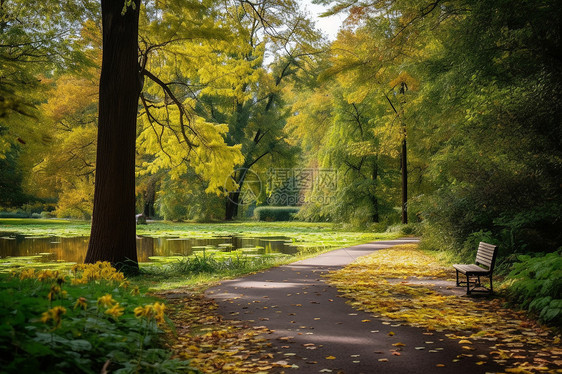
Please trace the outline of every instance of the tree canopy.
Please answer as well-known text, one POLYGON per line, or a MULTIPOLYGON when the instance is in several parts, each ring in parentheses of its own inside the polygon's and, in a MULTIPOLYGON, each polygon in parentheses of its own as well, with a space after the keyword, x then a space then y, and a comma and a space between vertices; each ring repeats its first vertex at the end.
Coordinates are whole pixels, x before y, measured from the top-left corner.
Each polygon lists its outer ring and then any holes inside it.
MULTIPOLYGON (((117 150, 129 149, 133 182, 125 188, 131 195, 127 214, 133 222, 134 213, 174 220, 230 220, 248 217, 255 206, 273 205, 272 195, 280 191, 270 179, 285 172, 284 188, 295 186, 300 219, 330 221, 380 229, 399 223, 401 207, 428 247, 471 248, 480 239, 499 243, 504 254, 556 250, 562 244, 562 133, 560 0, 512 1, 361 1, 321 0, 331 14, 346 14, 346 20, 335 41, 326 40, 295 1, 264 0, 258 3, 241 0, 219 2, 166 0, 148 3, 124 1, 113 12, 120 19, 136 11, 139 31, 131 41, 130 62, 139 89, 130 107, 128 144, 118 143, 117 150), (298 176, 312 175, 320 169, 337 175, 337 183, 318 188, 319 181, 299 182, 298 176), (250 173, 262 181, 248 205, 245 192, 250 173)), ((114 124, 103 136, 102 54, 108 51, 101 4, 46 1, 33 5, 17 0, 0 2, 0 203, 4 210, 19 210, 63 217, 92 218, 95 187, 100 187, 100 143, 116 132, 114 124)), ((117 90, 126 83, 123 74, 110 80, 117 90)), ((113 108, 121 97, 111 90, 107 108, 113 108)), ((129 237, 134 236, 134 223, 129 223, 129 237)), ((122 200, 121 189, 116 187, 115 196, 122 200)), ((115 175, 107 182, 117 186, 115 175)))

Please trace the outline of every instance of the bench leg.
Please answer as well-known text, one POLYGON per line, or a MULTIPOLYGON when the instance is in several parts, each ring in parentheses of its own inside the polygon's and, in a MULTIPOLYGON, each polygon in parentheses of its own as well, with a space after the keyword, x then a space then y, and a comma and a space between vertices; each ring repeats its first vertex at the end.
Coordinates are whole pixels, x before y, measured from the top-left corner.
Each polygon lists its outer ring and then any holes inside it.
POLYGON ((459 279, 459 272, 460 271, 456 270, 456 285, 457 287, 460 286, 459 279))
POLYGON ((493 286, 492 279, 492 275, 491 273, 489 277, 490 285, 490 294, 493 294, 493 286))
POLYGON ((468 296, 471 292, 470 291, 470 283, 469 276, 470 275, 466 274, 466 278, 467 278, 466 282, 467 290, 467 294, 468 296))

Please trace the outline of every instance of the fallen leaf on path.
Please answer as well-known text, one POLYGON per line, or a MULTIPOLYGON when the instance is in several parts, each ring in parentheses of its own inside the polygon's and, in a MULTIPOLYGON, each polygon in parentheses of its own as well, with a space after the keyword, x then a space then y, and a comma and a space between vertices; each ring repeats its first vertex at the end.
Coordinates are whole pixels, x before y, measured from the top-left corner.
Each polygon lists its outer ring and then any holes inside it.
POLYGON ((435 287, 438 281, 447 281, 454 284, 455 272, 451 266, 442 267, 434 256, 420 251, 415 244, 406 244, 380 250, 359 259, 340 270, 328 274, 329 283, 335 286, 354 308, 371 313, 383 320, 382 324, 394 327, 398 323, 430 330, 423 334, 430 335, 435 331, 451 331, 446 337, 456 340, 463 351, 470 351, 477 340, 484 342, 495 342, 496 346, 489 349, 496 351, 500 348, 523 349, 526 353, 520 352, 503 353, 493 359, 498 363, 518 370, 522 368, 528 372, 537 373, 546 367, 548 372, 562 374, 562 368, 554 361, 561 361, 561 336, 556 334, 555 330, 548 330, 526 317, 524 313, 506 308, 504 300, 499 297, 477 298, 445 294, 435 287), (545 358, 538 362, 537 358, 545 358), (415 282, 410 280, 417 278, 415 282))

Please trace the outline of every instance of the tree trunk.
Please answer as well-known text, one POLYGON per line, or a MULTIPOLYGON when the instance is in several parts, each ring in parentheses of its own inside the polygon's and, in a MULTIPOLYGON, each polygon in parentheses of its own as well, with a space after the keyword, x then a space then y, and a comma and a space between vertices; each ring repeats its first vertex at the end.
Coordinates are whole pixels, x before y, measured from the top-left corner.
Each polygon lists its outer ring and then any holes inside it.
POLYGON ((376 195, 376 189, 378 174, 378 167, 377 158, 376 155, 373 164, 373 166, 371 178, 373 186, 373 190, 370 197, 373 211, 372 214, 372 222, 377 223, 379 222, 379 206, 378 199, 376 195))
POLYGON ((237 175, 235 175, 235 180, 238 185, 238 189, 236 191, 230 192, 226 198, 225 215, 225 220, 230 221, 234 219, 238 216, 239 205, 245 202, 240 202, 240 198, 243 186, 245 182, 249 169, 250 168, 245 165, 237 171, 237 175))
POLYGON ((127 7, 126 13, 122 15, 124 0, 101 0, 103 33, 103 54, 99 93, 99 107, 98 138, 93 215, 90 240, 85 262, 108 261, 119 269, 138 270, 136 246, 135 204, 135 147, 138 101, 141 87, 138 63, 138 25, 140 0, 133 0, 133 6, 127 7))
POLYGON ((226 199, 225 214, 225 220, 230 221, 236 218, 238 214, 238 210, 240 193, 240 189, 238 190, 233 192, 229 192, 229 193, 226 199))
POLYGON ((407 176, 408 178, 407 169, 407 149, 406 134, 406 130, 405 125, 403 131, 404 131, 402 143, 401 160, 401 168, 402 182, 401 180, 402 188, 402 224, 408 224, 407 203, 407 176))
POLYGON ((151 218, 155 217, 155 202, 157 185, 159 181, 160 177, 157 175, 153 175, 147 184, 147 188, 143 195, 143 200, 144 206, 143 213, 147 218, 151 218))

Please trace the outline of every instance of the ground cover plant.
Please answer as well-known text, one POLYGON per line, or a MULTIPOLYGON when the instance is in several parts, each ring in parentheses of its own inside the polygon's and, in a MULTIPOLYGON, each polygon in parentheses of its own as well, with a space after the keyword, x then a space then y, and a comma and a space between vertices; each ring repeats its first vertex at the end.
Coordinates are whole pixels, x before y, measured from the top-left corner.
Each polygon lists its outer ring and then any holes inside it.
POLYGON ((4 373, 27 372, 56 373, 65 372, 99 373, 104 372, 133 373, 167 373, 179 371, 190 373, 189 362, 171 358, 171 354, 160 338, 166 325, 166 307, 161 300, 140 293, 140 289, 132 284, 106 262, 86 265, 74 265, 70 271, 25 269, 8 274, 0 273, 0 364, 4 373))
MULTIPOLYGON (((449 295, 438 290, 432 285, 441 280, 454 280, 454 274, 451 267, 440 265, 433 256, 419 250, 415 244, 398 246, 373 253, 330 275, 328 280, 340 290, 354 307, 371 312, 382 318, 424 328, 430 331, 446 331, 450 339, 456 339, 470 356, 471 345, 477 341, 491 342, 492 347, 488 355, 480 356, 482 364, 491 359, 506 366, 505 372, 523 373, 546 372, 559 373, 562 366, 562 350, 560 337, 551 330, 525 317, 525 312, 504 308, 506 300, 499 297, 489 298, 470 298, 465 296, 449 295)), ((457 359, 463 359, 461 354, 457 359)))
POLYGON ((519 262, 515 263, 507 278, 509 286, 508 292, 511 299, 517 302, 521 307, 525 308, 534 313, 542 320, 553 325, 562 326, 562 248, 556 252, 545 254, 544 253, 533 256, 529 255, 522 255, 518 257, 519 262))

